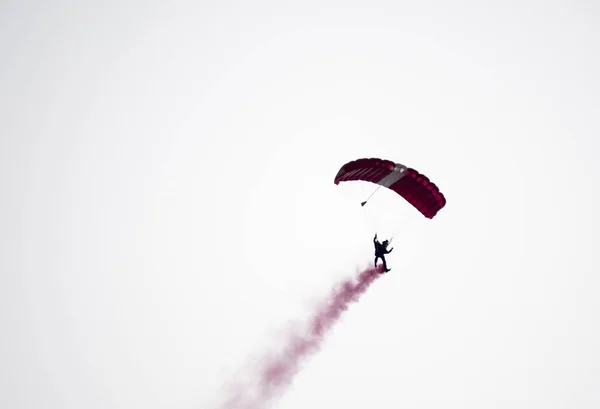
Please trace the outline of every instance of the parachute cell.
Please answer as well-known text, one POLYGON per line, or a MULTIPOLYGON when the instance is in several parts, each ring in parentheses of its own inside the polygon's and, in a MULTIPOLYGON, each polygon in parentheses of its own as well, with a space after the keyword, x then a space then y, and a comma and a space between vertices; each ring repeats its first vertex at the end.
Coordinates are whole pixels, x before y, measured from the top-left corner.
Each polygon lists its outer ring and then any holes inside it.
POLYGON ((446 203, 446 199, 437 186, 424 175, 413 169, 392 161, 376 158, 362 158, 347 163, 340 168, 334 180, 335 185, 347 181, 364 181, 374 183, 392 190, 402 197, 426 217, 432 219, 446 203))

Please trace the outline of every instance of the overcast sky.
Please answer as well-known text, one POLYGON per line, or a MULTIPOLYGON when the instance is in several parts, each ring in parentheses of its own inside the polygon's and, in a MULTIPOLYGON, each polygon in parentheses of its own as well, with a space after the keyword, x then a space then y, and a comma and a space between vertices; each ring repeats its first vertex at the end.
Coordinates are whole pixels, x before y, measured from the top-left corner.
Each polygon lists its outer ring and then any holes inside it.
POLYGON ((382 238, 394 234, 394 252, 387 259, 392 269, 348 312, 275 407, 279 409, 322 408, 598 408, 600 404, 600 317, 598 243, 600 95, 600 8, 595 2, 519 1, 476 2, 330 1, 266 2, 6 1, 0 3, 0 407, 14 409, 213 408, 227 382, 247 359, 281 341, 277 332, 288 320, 306 317, 312 301, 326 294, 331 285, 373 262, 372 234, 378 229, 382 238), (332 184, 340 165, 359 157, 382 157, 413 167, 429 176, 443 191, 449 204, 431 221, 401 200, 378 193, 372 207, 360 208, 361 189, 332 184))

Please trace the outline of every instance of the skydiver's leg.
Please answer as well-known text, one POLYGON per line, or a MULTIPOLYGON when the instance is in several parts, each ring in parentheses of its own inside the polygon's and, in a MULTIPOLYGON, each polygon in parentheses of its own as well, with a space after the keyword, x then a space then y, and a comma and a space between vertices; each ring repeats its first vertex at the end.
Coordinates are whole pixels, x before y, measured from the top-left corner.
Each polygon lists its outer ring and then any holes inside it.
POLYGON ((387 271, 388 271, 387 265, 386 261, 385 256, 380 257, 382 258, 384 270, 387 271))
POLYGON ((375 267, 377 267, 377 262, 379 258, 379 256, 376 256, 374 262, 375 267))

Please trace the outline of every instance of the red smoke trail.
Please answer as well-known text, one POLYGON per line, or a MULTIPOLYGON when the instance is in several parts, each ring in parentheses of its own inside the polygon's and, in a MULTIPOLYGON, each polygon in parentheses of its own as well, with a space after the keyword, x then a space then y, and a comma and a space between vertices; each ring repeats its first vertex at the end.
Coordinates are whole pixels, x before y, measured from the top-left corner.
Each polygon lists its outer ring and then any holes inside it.
POLYGON ((283 349, 277 353, 264 357, 257 362, 258 367, 254 368, 250 374, 251 380, 243 384, 230 387, 228 400, 220 408, 225 409, 266 409, 271 401, 283 393, 300 369, 300 365, 304 359, 318 351, 326 334, 334 325, 352 302, 357 302, 359 298, 382 273, 382 265, 377 268, 369 268, 359 273, 356 278, 346 280, 333 290, 321 305, 317 307, 308 320, 305 328, 295 328, 284 341, 283 349))

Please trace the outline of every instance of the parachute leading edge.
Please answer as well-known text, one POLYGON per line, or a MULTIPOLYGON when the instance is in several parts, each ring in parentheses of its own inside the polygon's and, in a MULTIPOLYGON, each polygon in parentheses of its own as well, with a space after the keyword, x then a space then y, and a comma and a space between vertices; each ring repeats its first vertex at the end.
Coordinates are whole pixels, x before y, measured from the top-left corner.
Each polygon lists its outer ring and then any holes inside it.
MULTIPOLYGON (((413 169, 391 161, 377 158, 362 158, 347 163, 340 168, 334 180, 335 185, 347 181, 366 181, 383 186, 397 193, 426 217, 431 219, 446 205, 446 199, 437 186, 424 175, 413 169)), ((365 206, 366 201, 360 204, 365 206)))

